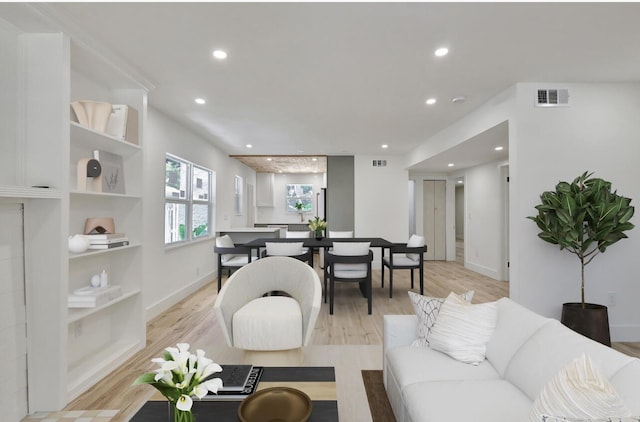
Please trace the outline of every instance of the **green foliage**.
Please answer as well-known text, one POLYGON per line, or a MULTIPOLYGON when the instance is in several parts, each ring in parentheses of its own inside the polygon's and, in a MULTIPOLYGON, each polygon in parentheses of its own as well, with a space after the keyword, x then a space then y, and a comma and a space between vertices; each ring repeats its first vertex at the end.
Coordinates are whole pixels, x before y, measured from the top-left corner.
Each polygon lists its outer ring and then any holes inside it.
POLYGON ((325 229, 326 229, 327 225, 326 221, 317 216, 312 220, 308 220, 309 224, 308 226, 312 232, 320 232, 325 229))
POLYGON ((622 239, 627 238, 625 232, 634 228, 630 220, 634 213, 634 208, 631 204, 631 199, 622 196, 611 190, 611 183, 602 179, 591 177, 593 173, 586 172, 574 179, 573 183, 559 182, 556 186, 556 190, 543 192, 540 197, 542 203, 536 206, 538 215, 527 217, 535 222, 540 230, 539 237, 548 243, 559 245, 560 249, 569 251, 580 259, 582 279, 582 302, 584 307, 584 268, 600 253, 605 252, 607 248, 622 239))

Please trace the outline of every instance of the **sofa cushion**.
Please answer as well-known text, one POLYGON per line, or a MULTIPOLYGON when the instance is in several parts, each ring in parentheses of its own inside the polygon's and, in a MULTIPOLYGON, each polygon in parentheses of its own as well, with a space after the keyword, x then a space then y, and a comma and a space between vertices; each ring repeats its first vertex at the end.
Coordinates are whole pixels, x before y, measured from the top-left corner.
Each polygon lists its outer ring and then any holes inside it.
POLYGON ((393 374, 396 381, 401 389, 411 384, 426 381, 459 380, 495 380, 501 377, 487 361, 475 366, 460 362, 440 352, 427 348, 421 348, 410 346, 401 346, 389 350, 386 357, 388 368, 393 374))
POLYGON ((429 344, 432 349, 441 351, 460 361, 473 364, 477 364, 485 359, 486 345, 495 328, 497 315, 497 307, 495 302, 472 305, 458 297, 455 293, 451 293, 442 305, 436 322, 431 331, 429 344))
POLYGON ((524 307, 508 298, 503 298, 497 301, 497 305, 498 313, 496 327, 492 336, 487 344, 486 353, 486 357, 502 376, 514 354, 532 334, 538 330, 544 325, 553 320, 541 316, 524 307))
POLYGON ((607 377, 623 401, 631 411, 633 415, 640 415, 640 388, 638 382, 640 379, 640 359, 633 359, 621 368, 613 375, 607 377))
POLYGON ((599 418, 595 419, 571 418, 559 417, 543 416, 540 422, 640 422, 640 417, 632 417, 610 418, 599 418))
POLYGON ((530 422, 541 422, 544 416, 558 416, 576 418, 598 418, 631 416, 631 412, 624 404, 607 378, 591 361, 587 354, 582 354, 559 371, 544 387, 534 402, 530 415, 530 422))
MULTIPOLYGON (((418 338, 412 344, 413 346, 422 347, 428 347, 431 330, 436 321, 441 306, 445 299, 446 298, 439 298, 424 296, 408 290, 408 295, 413 306, 414 311, 419 319, 419 323, 417 329, 418 338)), ((469 291, 459 295, 462 299, 468 302, 472 300, 475 291, 469 291)))
POLYGON ((504 378, 518 387, 532 400, 536 398, 546 383, 568 363, 583 353, 587 353, 591 359, 603 372, 606 377, 610 378, 625 365, 631 362, 632 358, 574 332, 556 320, 552 320, 537 331, 528 339, 514 355, 505 371, 504 378))
POLYGON ((428 382, 410 385, 403 391, 406 413, 405 421, 417 422, 462 421, 478 421, 517 422, 526 421, 531 407, 531 401, 519 390, 509 383, 503 380, 463 380, 455 381, 428 382))

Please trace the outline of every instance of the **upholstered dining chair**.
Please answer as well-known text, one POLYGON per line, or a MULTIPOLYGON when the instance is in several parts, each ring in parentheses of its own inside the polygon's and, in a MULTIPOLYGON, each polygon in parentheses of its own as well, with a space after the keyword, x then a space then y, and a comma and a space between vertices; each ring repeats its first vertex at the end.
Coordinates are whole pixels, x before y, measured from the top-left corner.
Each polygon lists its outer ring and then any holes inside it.
POLYGON ((371 265, 373 258, 373 253, 369 248, 371 243, 367 242, 333 242, 333 247, 329 250, 325 250, 324 287, 324 298, 325 304, 327 297, 327 281, 329 281, 328 295, 329 297, 329 314, 333 314, 335 282, 354 282, 359 284, 360 290, 368 300, 368 314, 372 314, 372 284, 371 265))
POLYGON ((286 256, 298 259, 311 265, 313 264, 311 249, 303 247, 303 242, 265 242, 265 249, 261 252, 261 257, 276 256, 286 256))
POLYGON ((257 257, 252 256, 252 252, 251 248, 239 245, 237 247, 229 235, 225 235, 216 238, 216 244, 214 248, 214 252, 217 253, 218 263, 218 291, 220 291, 222 284, 222 277, 223 269, 228 269, 228 276, 231 276, 232 271, 237 269, 257 259, 257 257))
POLYGON ((425 243, 425 237, 413 234, 406 244, 402 243, 397 243, 390 248, 390 252, 388 256, 383 256, 383 261, 381 279, 381 287, 384 288, 385 270, 386 266, 389 270, 389 297, 392 298, 393 292, 393 274, 394 270, 407 269, 411 270, 411 289, 414 289, 414 270, 418 269, 419 273, 420 294, 424 295, 424 254, 427 250, 425 243))
MULTIPOLYGON (((353 235, 353 231, 333 231, 329 230, 327 236, 332 239, 337 238, 353 238, 354 234, 353 235)), ((323 247, 321 251, 320 249, 319 258, 319 264, 321 269, 325 268, 324 267, 324 249, 323 247)))
POLYGON ((245 266, 233 273, 219 293, 214 304, 214 310, 227 344, 231 347, 247 350, 286 350, 304 346, 309 343, 321 305, 321 284, 317 273, 313 268, 297 259, 281 256, 263 258, 245 266), (267 294, 273 291, 283 292, 287 295, 272 296, 267 294))

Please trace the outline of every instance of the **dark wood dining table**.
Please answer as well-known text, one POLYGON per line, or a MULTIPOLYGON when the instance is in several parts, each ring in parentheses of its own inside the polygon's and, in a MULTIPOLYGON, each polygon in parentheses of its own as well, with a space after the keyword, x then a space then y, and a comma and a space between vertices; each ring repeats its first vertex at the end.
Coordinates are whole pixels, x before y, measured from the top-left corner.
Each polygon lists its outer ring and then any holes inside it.
MULTIPOLYGON (((317 249, 318 248, 331 248, 334 242, 370 242, 370 247, 374 248, 378 247, 381 248, 381 256, 384 256, 385 249, 394 246, 394 243, 382 238, 376 237, 333 238, 329 237, 319 238, 310 237, 308 238, 258 238, 244 244, 243 246, 258 250, 258 257, 259 255, 259 249, 265 247, 266 242, 290 243, 295 242, 302 242, 304 247, 317 249)), ((313 266, 313 257, 309 265, 313 266)))

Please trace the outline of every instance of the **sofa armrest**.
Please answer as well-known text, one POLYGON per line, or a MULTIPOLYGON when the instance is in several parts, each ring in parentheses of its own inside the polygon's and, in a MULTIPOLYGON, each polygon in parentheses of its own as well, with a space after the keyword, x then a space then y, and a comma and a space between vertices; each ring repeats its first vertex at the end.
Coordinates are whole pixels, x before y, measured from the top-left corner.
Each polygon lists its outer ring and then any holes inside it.
POLYGON ((410 345, 417 337, 417 330, 418 320, 417 316, 408 314, 409 315, 383 315, 383 354, 386 355, 386 351, 393 348, 401 346, 410 345))

